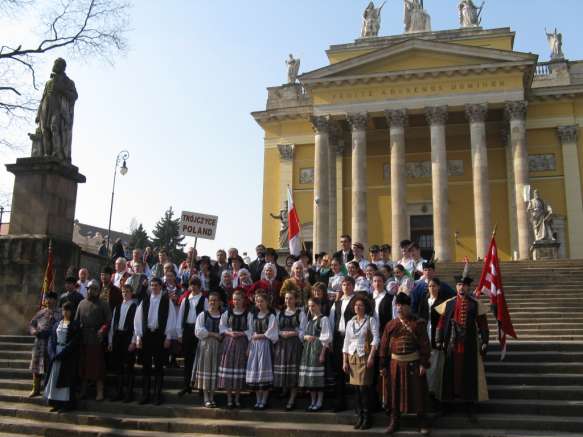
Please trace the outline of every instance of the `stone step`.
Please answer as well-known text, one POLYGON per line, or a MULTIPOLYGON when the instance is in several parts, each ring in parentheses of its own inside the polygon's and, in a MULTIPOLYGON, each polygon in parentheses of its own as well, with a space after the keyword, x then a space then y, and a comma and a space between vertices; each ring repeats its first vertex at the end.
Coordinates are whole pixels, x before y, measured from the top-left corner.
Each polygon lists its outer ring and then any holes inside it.
POLYGON ((583 386, 537 386, 515 385, 489 385, 488 389, 491 399, 528 399, 545 400, 578 401, 583 401, 583 386))
POLYGON ((494 361, 485 363, 487 372, 490 373, 507 373, 511 372, 536 374, 543 373, 558 373, 575 374, 580 372, 583 377, 583 362, 518 362, 494 361))
POLYGON ((32 344, 20 343, 4 342, 0 342, 0 350, 5 351, 31 351, 33 346, 32 344))
POLYGON ((479 412, 495 414, 502 412, 519 415, 561 416, 568 417, 583 417, 583 401, 575 400, 566 401, 562 400, 555 400, 537 399, 533 400, 515 399, 493 399, 479 405, 479 412))
MULTIPOLYGON (((576 342, 568 341, 534 341, 516 340, 510 339, 507 344, 509 351, 533 352, 542 351, 573 352, 578 352, 583 351, 583 341, 576 342)), ((489 351, 500 351, 500 344, 496 342, 491 342, 489 346, 489 351)))
POLYGON ((19 359, 24 359, 29 360, 31 359, 32 351, 9 351, 1 349, 1 345, 0 347, 0 359, 8 359, 12 358, 19 359))
MULTIPOLYGON (((504 361, 505 363, 512 362, 583 362, 583 350, 578 352, 567 352, 545 351, 511 351, 506 354, 504 361)), ((501 354, 499 351, 487 353, 486 362, 499 362, 501 354)))
POLYGON ((520 385, 553 386, 583 386, 583 374, 579 373, 521 373, 515 372, 511 373, 491 372, 487 372, 487 380, 489 385, 520 385))

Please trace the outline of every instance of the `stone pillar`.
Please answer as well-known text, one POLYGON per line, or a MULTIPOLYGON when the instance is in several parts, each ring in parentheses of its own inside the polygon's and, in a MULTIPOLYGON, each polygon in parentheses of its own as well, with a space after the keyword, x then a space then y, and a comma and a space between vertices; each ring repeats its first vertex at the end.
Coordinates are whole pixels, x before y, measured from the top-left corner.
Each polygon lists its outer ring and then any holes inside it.
POLYGON ((393 254, 399 254, 400 241, 408 238, 407 231, 406 177, 405 156, 405 128, 407 121, 407 114, 406 110, 388 110, 385 114, 389 128, 390 172, 391 194, 391 240, 393 254))
POLYGON ((329 186, 329 135, 330 121, 328 116, 317 116, 311 118, 315 133, 315 149, 314 172, 314 216, 313 239, 313 252, 314 254, 324 251, 329 253, 329 215, 330 211, 329 204, 330 197, 329 186))
POLYGON ((431 146, 432 178, 433 217, 434 231, 434 243, 435 257, 441 261, 450 261, 452 258, 450 244, 448 192, 448 173, 446 147, 446 123, 448 115, 448 111, 447 106, 439 106, 426 108, 426 117, 427 121, 430 126, 431 146))
POLYGON ((294 144, 278 144, 277 146, 280 156, 280 188, 279 186, 281 208, 282 207, 287 200, 287 190, 289 185, 290 189, 293 185, 293 164, 294 144))
POLYGON ((342 130, 338 123, 332 123, 330 130, 330 145, 328 149, 328 164, 329 186, 329 236, 328 249, 332 252, 337 245, 337 173, 336 158, 338 145, 342 140, 342 130))
POLYGON ((345 145, 343 136, 342 139, 336 146, 335 167, 336 165, 336 188, 337 218, 336 227, 337 241, 334 242, 333 248, 338 247, 338 242, 339 238, 344 232, 343 222, 344 212, 343 208, 344 204, 344 195, 343 186, 344 182, 343 169, 343 161, 345 145))
MULTIPOLYGON (((567 213, 567 217, 569 248, 569 258, 579 259, 583 258, 583 204, 581 186, 579 161, 577 144, 578 140, 578 125, 558 127, 558 135, 562 146, 565 190, 567 213)), ((566 242, 561 241, 562 245, 566 242)))
POLYGON ((367 139, 366 132, 368 121, 368 115, 365 113, 354 113, 347 116, 348 121, 351 127, 352 135, 352 221, 351 233, 353 242, 361 242, 365 247, 365 251, 368 246, 368 227, 367 204, 367 139))
POLYGON ((530 257, 529 236, 529 222, 526 209, 526 204, 524 200, 524 188, 528 183, 528 158, 526 138, 526 122, 527 102, 523 101, 516 102, 508 102, 505 107, 506 115, 510 123, 510 138, 515 184, 516 213, 517 221, 518 260, 528 260, 530 257))
POLYGON ((472 168, 473 181, 474 209, 476 240, 476 257, 483 260, 486 255, 492 231, 491 227, 490 210, 490 197, 488 167, 488 161, 486 139, 486 130, 485 121, 488 109, 487 104, 476 104, 472 105, 466 105, 465 111, 470 124, 472 168))
POLYGON ((502 143, 505 148, 506 163, 507 185, 508 207, 510 242, 510 249, 511 259, 515 259, 515 255, 517 256, 518 252, 517 235, 517 220, 515 212, 516 208, 516 197, 515 190, 514 173, 512 161, 512 151, 510 142, 508 129, 504 128, 501 133, 502 139, 502 143))

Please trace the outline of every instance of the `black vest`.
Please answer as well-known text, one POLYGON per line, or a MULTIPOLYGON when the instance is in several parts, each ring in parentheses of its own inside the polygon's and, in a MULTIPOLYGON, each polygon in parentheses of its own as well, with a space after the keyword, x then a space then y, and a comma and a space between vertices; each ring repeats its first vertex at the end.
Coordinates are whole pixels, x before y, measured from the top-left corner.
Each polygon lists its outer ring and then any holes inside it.
POLYGON ((352 302, 353 297, 346 308, 343 315, 342 314, 342 299, 335 303, 334 333, 339 335, 339 328, 341 317, 344 316, 345 327, 348 323, 355 315, 354 308, 352 302))
MULTIPOLYGON (((125 321, 124 323, 123 332, 129 334, 133 335, 134 329, 134 320, 135 314, 137 307, 137 305, 134 301, 129 307, 127 312, 125 321)), ((114 319, 112 323, 111 330, 112 328, 114 337, 118 331, 119 320, 121 316, 121 308, 122 304, 118 304, 114 309, 115 313, 114 319)))
MULTIPOLYGON (((187 323, 188 318, 190 309, 190 304, 189 299, 191 291, 188 295, 184 300, 184 302, 185 308, 183 314, 182 324, 182 328, 184 329, 187 323)), ((204 306, 205 298, 202 292, 195 308, 196 314, 197 316, 202 312, 204 311, 204 306)))
MULTIPOLYGON (((157 330, 163 333, 165 332, 168 318, 169 310, 169 299, 167 294, 162 294, 160 300, 158 311, 158 326, 157 330)), ((148 323, 148 318, 150 303, 150 295, 147 293, 142 302, 142 330, 143 334, 149 332, 148 323)))

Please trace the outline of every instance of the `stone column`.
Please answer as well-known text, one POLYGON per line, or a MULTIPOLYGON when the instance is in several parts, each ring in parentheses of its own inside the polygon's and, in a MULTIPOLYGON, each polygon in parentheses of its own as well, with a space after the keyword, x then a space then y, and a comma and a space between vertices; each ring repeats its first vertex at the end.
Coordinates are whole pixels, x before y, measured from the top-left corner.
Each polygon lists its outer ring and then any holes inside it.
POLYGON ((328 149, 328 164, 329 186, 329 238, 328 247, 331 252, 337 245, 337 175, 336 158, 338 145, 342 140, 342 130, 338 123, 332 123, 330 129, 330 145, 328 149))
POLYGON ((446 148, 446 123, 448 115, 448 111, 447 106, 440 106, 426 108, 426 119, 430 126, 431 145, 432 179, 433 217, 434 231, 434 243, 435 257, 442 261, 450 261, 452 257, 450 245, 448 192, 448 174, 446 148))
POLYGON ((508 102, 505 107, 506 115, 510 123, 510 138, 515 184, 516 213, 517 221, 518 256, 519 260, 528 260, 530 256, 529 229, 529 222, 526 209, 526 204, 524 200, 524 188, 528 183, 528 158, 526 138, 526 122, 527 102, 523 101, 516 102, 508 102))
POLYGON ((400 241, 408 238, 407 231, 406 177, 405 156, 405 128, 407 121, 407 114, 406 110, 387 110, 385 114, 389 128, 390 171, 391 195, 391 240, 393 254, 399 254, 400 241))
MULTIPOLYGON (((579 161, 577 144, 578 140, 578 125, 558 127, 558 135, 562 146, 565 190, 567 213, 567 217, 569 248, 569 257, 577 259, 583 258, 583 209, 579 161)), ((560 241, 562 245, 566 242, 560 241)))
POLYGON ((287 199, 287 188, 293 186, 293 162, 294 144, 278 144, 277 146, 280 156, 280 185, 279 189, 280 193, 280 200, 282 209, 287 199))
POLYGON ((343 205, 344 207, 344 195, 343 186, 344 182, 343 169, 343 161, 345 145, 344 138, 336 145, 336 154, 335 158, 336 172, 336 192, 337 214, 336 231, 337 237, 337 241, 334 242, 333 248, 337 248, 339 237, 343 234, 344 230, 343 226, 344 222, 343 220, 344 214, 343 205))
POLYGON ((516 208, 516 198, 515 191, 514 172, 512 162, 512 151, 509 136, 509 129, 504 128, 501 133, 503 146, 505 147, 506 164, 507 184, 508 208, 509 221, 510 239, 510 248, 511 258, 515 260, 515 254, 518 255, 517 234, 517 220, 515 212, 516 208))
POLYGON ((329 236, 329 215, 330 211, 329 206, 329 178, 328 151, 330 147, 329 142, 329 133, 330 121, 328 116, 316 116, 311 119, 315 133, 315 149, 314 172, 314 202, 313 253, 315 254, 323 251, 328 252, 329 236))
POLYGON ((367 139, 366 132, 368 121, 368 115, 365 113, 354 113, 347 116, 348 121, 351 127, 352 135, 352 220, 351 234, 353 242, 361 242, 365 247, 365 251, 368 246, 368 227, 367 204, 367 139))
POLYGON ((488 109, 487 104, 475 104, 473 105, 466 105, 465 111, 470 124, 471 148, 473 183, 476 248, 476 257, 483 260, 488 249, 491 234, 490 203, 490 197, 488 167, 488 161, 486 139, 486 130, 485 121, 488 109))

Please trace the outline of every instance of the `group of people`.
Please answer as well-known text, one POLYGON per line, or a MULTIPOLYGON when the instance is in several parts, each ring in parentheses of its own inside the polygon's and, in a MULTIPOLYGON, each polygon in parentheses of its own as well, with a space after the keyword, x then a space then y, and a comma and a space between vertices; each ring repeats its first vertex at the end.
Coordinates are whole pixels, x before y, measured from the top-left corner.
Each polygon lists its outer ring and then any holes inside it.
POLYGON ((313 265, 307 252, 283 266, 277 265, 277 251, 260 245, 256 247, 257 258, 247 264, 236 249, 218 250, 215 262, 191 249, 186 260, 176 266, 161 249, 156 263, 147 263, 141 250, 134 250, 130 260, 120 257, 115 260, 115 268, 104 267, 98 280, 90 278, 86 269, 80 269, 78 278, 67 277, 62 295, 51 292, 45 295, 45 306, 32 318, 30 329, 35 338, 31 367, 33 375, 32 397, 44 393, 54 411, 75 409, 77 396, 86 397, 88 385, 95 383, 96 400, 104 400, 104 381, 108 370, 116 376, 112 400, 128 402, 134 401, 135 364, 142 363, 140 404, 163 403, 164 367, 178 366, 177 357, 183 357, 183 387, 178 396, 198 391, 206 408, 216 408, 215 391, 227 392, 226 408, 241 408, 241 391, 254 391, 256 410, 266 409, 271 390, 279 390, 287 400, 285 410, 294 410, 298 393, 309 393, 308 412, 321 411, 325 392, 334 391, 334 411, 346 410, 347 385, 352 386, 357 414, 354 429, 369 429, 372 412, 384 407, 391 414, 387 434, 397 431, 401 413, 417 413, 421 434, 430 433, 426 414, 431 404, 441 406, 443 402, 458 400, 467 402, 469 414, 475 402, 488 399, 482 360, 488 344, 487 308, 472 295, 470 277, 456 277, 455 290, 437 278, 434 264, 421 258, 418 244, 403 240, 399 260, 391 260, 391 247, 371 245, 368 259, 364 257, 364 246, 343 234, 339 251, 333 254, 318 254, 313 265))

